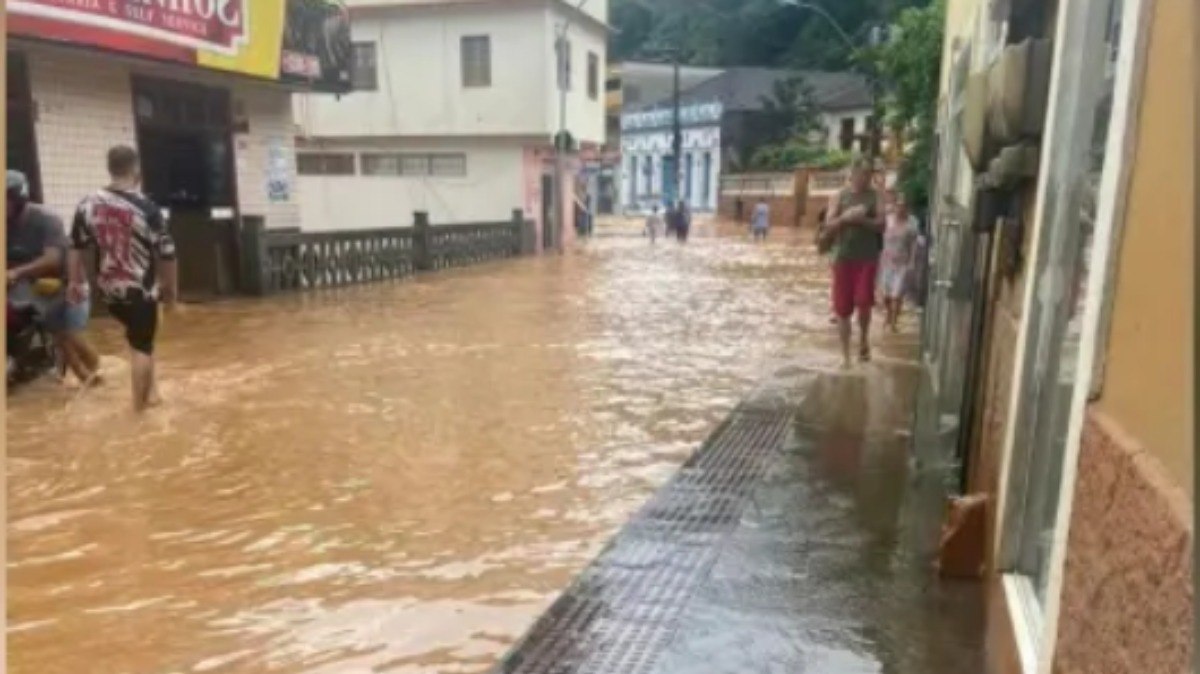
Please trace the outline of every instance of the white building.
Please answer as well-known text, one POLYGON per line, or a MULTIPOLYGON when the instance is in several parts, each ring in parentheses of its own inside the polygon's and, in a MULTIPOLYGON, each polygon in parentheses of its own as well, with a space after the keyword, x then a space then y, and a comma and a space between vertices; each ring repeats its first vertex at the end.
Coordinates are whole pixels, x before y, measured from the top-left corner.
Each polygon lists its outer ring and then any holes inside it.
POLYGON ((663 107, 628 113, 622 116, 621 152, 623 165, 621 173, 621 201, 626 212, 647 213, 654 204, 664 204, 683 199, 694 213, 716 211, 721 161, 721 125, 723 110, 721 103, 698 103, 680 107, 680 117, 683 163, 679 175, 681 194, 675 194, 673 156, 673 109, 663 107))
POLYGON ((864 150, 872 107, 869 86, 862 76, 844 72, 796 71, 746 67, 729 68, 682 91, 679 98, 682 136, 682 164, 678 175, 680 196, 673 185, 673 97, 648 105, 625 105, 621 119, 622 178, 621 183, 621 204, 624 211, 645 213, 654 203, 665 204, 683 198, 693 211, 715 211, 718 205, 720 180, 723 173, 745 171, 754 152, 775 135, 778 121, 765 110, 765 103, 775 95, 776 86, 795 77, 802 78, 821 117, 823 141, 829 150, 864 150))
MULTIPOLYGON (((360 0, 350 2, 356 67, 354 93, 337 100, 312 96, 296 96, 301 204, 307 229, 358 229, 408 225, 414 211, 427 211, 433 224, 506 220, 516 208, 537 222, 542 241, 552 209, 553 138, 559 127, 557 34, 567 25, 566 128, 579 147, 595 149, 605 141, 604 76, 606 66, 607 0, 590 0, 581 11, 563 0, 360 0)), ((574 197, 574 180, 565 180, 562 189, 568 205, 574 197)), ((572 179, 579 167, 576 157, 567 162, 572 179)))

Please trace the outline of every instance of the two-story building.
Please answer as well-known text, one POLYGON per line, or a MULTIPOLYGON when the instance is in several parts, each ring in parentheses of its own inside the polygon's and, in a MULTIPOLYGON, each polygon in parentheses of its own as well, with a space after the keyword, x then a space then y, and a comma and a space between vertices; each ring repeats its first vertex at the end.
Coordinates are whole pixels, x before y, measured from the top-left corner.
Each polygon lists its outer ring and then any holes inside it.
MULTIPOLYGON (((414 211, 428 211, 432 224, 504 220, 518 207, 537 223, 543 245, 553 245, 555 165, 554 139, 562 123, 577 150, 597 149, 605 142, 604 83, 606 68, 607 0, 590 0, 581 6, 561 0, 472 1, 444 0, 359 0, 350 2, 355 69, 353 93, 336 100, 298 95, 296 105, 299 180, 306 229, 365 229, 409 224, 414 211), (562 35, 566 49, 557 48, 562 35)), ((570 239, 580 163, 572 150, 559 188, 566 217, 564 236, 570 239)))

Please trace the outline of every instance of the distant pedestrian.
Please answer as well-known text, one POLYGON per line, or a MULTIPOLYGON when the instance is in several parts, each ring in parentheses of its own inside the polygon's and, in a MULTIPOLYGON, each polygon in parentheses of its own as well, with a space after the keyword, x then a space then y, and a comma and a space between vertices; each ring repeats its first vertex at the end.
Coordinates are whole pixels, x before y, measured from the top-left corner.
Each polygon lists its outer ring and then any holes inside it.
POLYGON ((764 200, 760 200, 755 206, 751 220, 751 229, 753 237, 755 241, 765 241, 770 227, 770 209, 768 203, 764 200))
POLYGON ((888 214, 881 259, 881 281, 885 311, 885 325, 894 332, 898 331, 898 321, 902 311, 904 298, 914 265, 915 245, 919 234, 916 219, 910 215, 907 204, 903 195, 897 195, 892 212, 888 214))
POLYGON ((851 184, 832 198, 829 207, 829 223, 819 243, 820 249, 834 251, 834 263, 832 289, 833 306, 838 318, 838 330, 843 353, 843 366, 849 367, 851 359, 851 319, 857 311, 860 332, 859 357, 863 363, 871 359, 869 335, 883 231, 885 226, 882 198, 872 184, 872 165, 864 159, 854 163, 851 174, 851 184))
POLYGON ((649 237, 651 245, 655 243, 660 230, 663 228, 663 220, 659 212, 659 206, 656 204, 652 206, 651 212, 646 219, 644 229, 644 235, 649 237))
POLYGON ((691 226, 691 217, 690 210, 686 202, 680 201, 677 210, 677 227, 676 232, 680 243, 685 243, 687 242, 691 226))

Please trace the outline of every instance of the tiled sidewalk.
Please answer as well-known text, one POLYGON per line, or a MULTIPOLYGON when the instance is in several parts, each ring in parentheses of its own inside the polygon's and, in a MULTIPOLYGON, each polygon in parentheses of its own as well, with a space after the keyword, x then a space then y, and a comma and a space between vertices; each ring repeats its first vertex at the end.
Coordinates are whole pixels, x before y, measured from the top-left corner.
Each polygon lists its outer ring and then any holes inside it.
POLYGON ((784 367, 730 417, 667 485, 642 509, 498 666, 500 674, 652 674, 777 672, 791 674, 951 674, 984 672, 982 592, 974 585, 939 580, 930 569, 943 495, 941 476, 908 474, 907 431, 916 371, 902 364, 875 365, 847 375, 784 367))

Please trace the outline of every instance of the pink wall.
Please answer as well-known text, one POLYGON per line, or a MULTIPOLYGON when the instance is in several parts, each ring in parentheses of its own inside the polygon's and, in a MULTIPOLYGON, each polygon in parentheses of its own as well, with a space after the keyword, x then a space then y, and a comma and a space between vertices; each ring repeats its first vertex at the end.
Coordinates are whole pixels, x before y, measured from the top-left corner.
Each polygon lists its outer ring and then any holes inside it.
MULTIPOLYGON (((537 250, 542 250, 543 229, 547 224, 543 222, 542 195, 541 185, 543 175, 554 176, 554 153, 551 148, 541 147, 526 147, 524 154, 524 207, 526 215, 534 221, 537 234, 537 250)), ((572 244, 576 238, 574 221, 574 204, 573 187, 581 165, 577 157, 568 157, 566 164, 566 176, 562 186, 561 203, 567 206, 564 241, 568 245, 572 244)))

